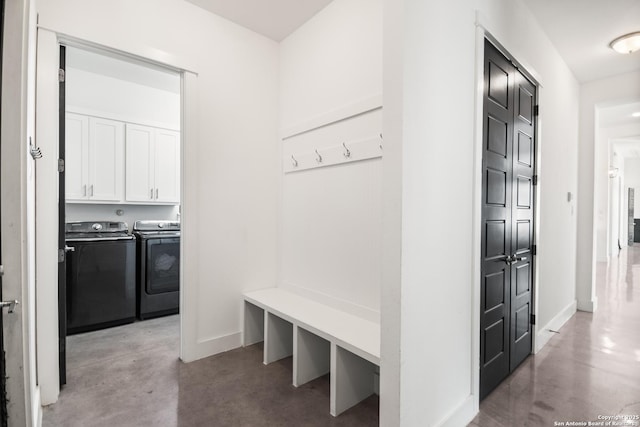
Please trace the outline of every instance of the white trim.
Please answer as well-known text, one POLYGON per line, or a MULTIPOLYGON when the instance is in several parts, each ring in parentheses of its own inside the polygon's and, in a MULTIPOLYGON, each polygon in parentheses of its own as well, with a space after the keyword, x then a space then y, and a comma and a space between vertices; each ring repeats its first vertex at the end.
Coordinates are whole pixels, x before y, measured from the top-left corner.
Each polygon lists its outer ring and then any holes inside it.
POLYGON ((313 289, 307 288, 290 283, 283 282, 278 288, 283 289, 318 302, 335 308, 376 323, 380 324, 380 312, 365 306, 360 305, 347 300, 335 297, 322 292, 317 291, 313 289))
POLYGON ((197 336, 198 326, 197 309, 198 305, 199 263, 199 254, 197 237, 199 193, 199 185, 197 181, 198 153, 198 128, 199 124, 198 101, 198 76, 189 72, 182 72, 181 77, 181 140, 180 145, 181 155, 180 176, 181 216, 180 287, 180 358, 186 362, 199 359, 201 354, 197 336), (184 172, 188 163, 190 167, 190 175, 184 172), (192 235, 194 239, 192 244, 192 235))
POLYGON ((534 353, 538 353, 556 333, 551 331, 559 331, 562 327, 575 313, 577 304, 575 300, 562 310, 550 321, 547 324, 540 328, 536 324, 536 336, 534 353))
POLYGON ((594 312, 597 310, 598 302, 598 298, 594 295, 591 300, 587 301, 583 301, 579 300, 577 302, 577 310, 587 312, 594 312))
POLYGON ((35 164, 37 177, 36 188, 36 304, 37 320, 36 327, 37 349, 36 358, 41 401, 43 405, 54 404, 58 399, 60 388, 59 380, 58 327, 58 263, 57 259, 58 241, 58 136, 58 106, 59 90, 56 70, 59 68, 59 43, 55 33, 39 29, 37 40, 36 144, 41 148, 43 155, 35 164))
POLYGON ((519 69, 523 69, 532 77, 539 88, 544 86, 543 80, 541 75, 526 59, 527 55, 522 54, 525 53, 512 43, 510 38, 503 35, 488 17, 480 11, 476 9, 476 26, 481 27, 484 31, 484 36, 490 40, 502 53, 514 62, 519 69))
POLYGON ((382 108, 382 94, 377 94, 329 111, 308 119, 302 122, 282 130, 281 132, 282 140, 332 124, 381 108, 382 108))
POLYGON ((35 390, 33 390, 32 395, 32 409, 33 413, 32 416, 34 426, 38 427, 42 426, 43 412, 43 408, 41 400, 40 387, 36 386, 35 390))
POLYGON ((73 36, 42 25, 38 24, 38 29, 42 29, 56 34, 61 44, 110 55, 116 58, 123 59, 134 62, 140 62, 150 66, 160 67, 162 69, 169 69, 176 72, 187 71, 197 76, 196 67, 187 66, 183 63, 178 64, 182 60, 157 49, 153 53, 146 49, 142 49, 141 52, 136 52, 141 47, 132 42, 128 47, 128 52, 123 50, 73 36))
POLYGON ((202 340, 199 340, 196 344, 191 346, 188 356, 188 358, 182 357, 180 358, 186 363, 201 359, 206 357, 238 348, 242 346, 242 332, 236 332, 231 334, 219 337, 202 340))
POLYGON ((442 419, 434 425, 438 427, 454 427, 465 426, 473 420, 478 411, 477 406, 477 398, 474 394, 468 396, 455 408, 442 419))
POLYGON ((474 414, 479 411, 480 381, 480 307, 481 295, 480 291, 481 285, 481 225, 482 211, 481 207, 482 189, 483 125, 484 67, 484 43, 485 37, 484 30, 480 27, 476 27, 476 54, 475 75, 476 83, 474 133, 473 187, 472 238, 472 251, 471 288, 472 304, 471 310, 472 316, 471 370, 472 374, 470 388, 474 414))

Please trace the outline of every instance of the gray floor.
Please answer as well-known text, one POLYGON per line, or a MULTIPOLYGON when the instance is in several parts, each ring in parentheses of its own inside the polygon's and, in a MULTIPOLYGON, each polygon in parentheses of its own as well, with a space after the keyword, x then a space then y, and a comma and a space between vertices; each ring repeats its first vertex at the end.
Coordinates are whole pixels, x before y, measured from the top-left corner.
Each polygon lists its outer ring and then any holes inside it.
POLYGON ((57 403, 45 408, 43 426, 86 427, 173 426, 378 426, 378 398, 373 396, 335 419, 329 415, 329 382, 326 376, 297 389, 291 385, 292 363, 290 358, 266 366, 262 364, 262 347, 258 345, 225 353, 187 364, 178 361, 178 316, 172 316, 89 333, 71 336, 68 340, 68 383, 64 388, 57 403))
MULTIPOLYGON (((69 339, 69 383, 62 391, 59 402, 45 409, 44 422, 45 426, 319 426, 373 426, 378 424, 378 399, 374 396, 336 419, 328 415, 329 384, 325 377, 298 389, 291 386, 291 358, 264 367, 260 345, 236 350, 188 364, 178 362, 178 318, 173 316, 93 333, 74 336, 69 339)), ((599 415, 640 415, 640 246, 625 250, 606 267, 598 267, 598 290, 599 308, 595 314, 578 312, 538 354, 530 357, 490 395, 480 404, 480 412, 470 425, 484 427, 553 426, 556 421, 596 421, 599 415)))
MULTIPOLYGON (((598 416, 633 415, 640 416, 640 243, 623 250, 619 257, 612 258, 609 268, 604 265, 598 265, 597 285, 598 309, 594 314, 582 312, 576 313, 539 353, 530 357, 490 395, 480 404, 480 412, 469 426, 488 427, 535 426, 555 426, 554 422, 578 421, 582 422, 599 421, 598 416)), ((634 423, 617 425, 640 426, 640 420, 634 423)))

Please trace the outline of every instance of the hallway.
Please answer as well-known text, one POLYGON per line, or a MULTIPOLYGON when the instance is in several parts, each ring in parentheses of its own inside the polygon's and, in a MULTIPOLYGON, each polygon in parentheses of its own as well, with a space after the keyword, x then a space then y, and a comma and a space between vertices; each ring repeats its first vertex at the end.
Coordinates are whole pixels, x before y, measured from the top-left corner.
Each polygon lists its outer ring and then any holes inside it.
POLYGON ((481 403, 480 412, 469 425, 485 427, 530 426, 555 426, 554 422, 574 422, 603 421, 602 416, 631 415, 633 420, 621 425, 638 426, 640 413, 640 245, 623 249, 618 258, 612 258, 608 269, 598 267, 597 296, 599 305, 595 314, 578 311, 538 354, 530 357, 508 378, 481 403))

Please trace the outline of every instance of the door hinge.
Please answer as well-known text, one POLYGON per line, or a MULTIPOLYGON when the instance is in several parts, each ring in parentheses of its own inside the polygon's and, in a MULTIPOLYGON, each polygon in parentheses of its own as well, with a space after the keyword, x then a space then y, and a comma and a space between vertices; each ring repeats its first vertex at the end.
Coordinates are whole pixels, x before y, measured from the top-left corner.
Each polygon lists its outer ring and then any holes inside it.
POLYGON ((62 263, 65 262, 65 250, 63 249, 58 249, 58 263, 62 263))
POLYGON ((533 325, 537 324, 536 323, 536 319, 535 314, 531 314, 530 317, 530 323, 533 325))
POLYGON ((65 82, 65 70, 63 69, 59 69, 58 72, 58 78, 59 82, 65 82))
POLYGON ((65 160, 63 159, 58 159, 58 172, 61 173, 65 171, 65 160))
POLYGON ((533 112, 536 117, 539 115, 539 105, 535 105, 534 108, 534 112, 533 112))
POLYGON ((532 180, 532 182, 533 186, 537 186, 538 184, 538 175, 533 175, 532 180))
POLYGON ((532 245, 531 250, 532 255, 537 255, 537 245, 533 244, 535 245, 532 245))

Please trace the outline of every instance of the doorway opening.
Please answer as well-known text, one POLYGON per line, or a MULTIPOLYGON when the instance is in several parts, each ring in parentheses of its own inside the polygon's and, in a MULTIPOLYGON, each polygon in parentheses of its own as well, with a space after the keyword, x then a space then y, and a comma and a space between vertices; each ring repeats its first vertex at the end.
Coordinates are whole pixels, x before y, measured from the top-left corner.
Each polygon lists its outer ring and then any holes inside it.
POLYGON ((535 217, 536 145, 537 86, 532 78, 485 38, 484 55, 483 127, 481 221, 480 336, 480 399, 484 398, 532 352, 533 322, 533 281, 535 248, 534 239, 535 217))
POLYGON ((105 365, 105 361, 150 348, 171 348, 178 360, 180 336, 179 324, 181 243, 180 232, 181 197, 181 74, 172 69, 82 45, 65 45, 60 50, 60 107, 59 262, 59 284, 60 384, 79 384, 77 372, 105 365))

